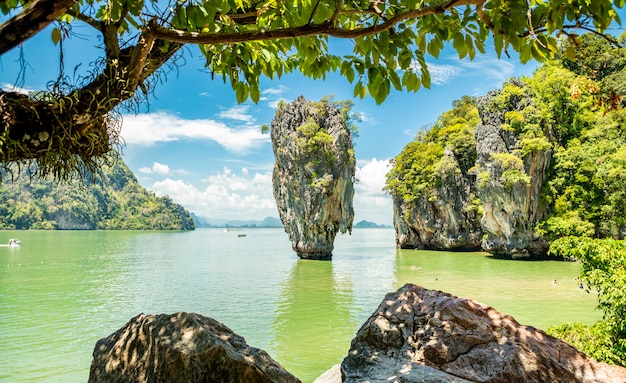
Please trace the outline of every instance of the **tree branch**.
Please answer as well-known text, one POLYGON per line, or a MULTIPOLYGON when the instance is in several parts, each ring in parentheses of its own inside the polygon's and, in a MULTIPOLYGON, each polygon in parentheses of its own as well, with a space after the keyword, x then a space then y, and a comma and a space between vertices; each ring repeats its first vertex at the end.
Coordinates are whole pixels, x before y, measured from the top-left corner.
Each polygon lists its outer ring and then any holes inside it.
POLYGON ((76 12, 70 8, 70 9, 67 10, 67 14, 91 26, 96 29, 96 30, 101 31, 101 27, 100 22, 94 19, 79 12, 76 12))
POLYGON ((482 4, 485 0, 451 0, 443 4, 407 11, 396 15, 379 24, 364 28, 350 30, 336 27, 330 22, 318 24, 310 24, 288 28, 272 30, 261 30, 226 33, 222 32, 214 33, 189 32, 169 29, 158 25, 151 25, 146 29, 156 38, 173 42, 195 44, 227 44, 266 40, 272 40, 319 35, 326 35, 341 38, 351 39, 379 33, 388 30, 407 19, 420 18, 427 15, 440 14, 449 9, 460 6, 482 4))
POLYGON ((78 0, 33 0, 27 4, 19 14, 0 25, 0 55, 1 55, 22 43, 39 32, 56 19, 65 13, 78 0))

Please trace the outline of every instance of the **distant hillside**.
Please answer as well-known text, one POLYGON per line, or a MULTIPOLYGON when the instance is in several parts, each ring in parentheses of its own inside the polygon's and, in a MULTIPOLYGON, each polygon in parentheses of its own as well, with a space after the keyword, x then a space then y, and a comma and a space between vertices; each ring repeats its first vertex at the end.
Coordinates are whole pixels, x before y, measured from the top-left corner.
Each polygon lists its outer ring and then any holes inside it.
POLYGON ((362 220, 360 221, 354 225, 354 228, 388 228, 391 226, 381 224, 377 224, 366 220, 362 220))
POLYGON ((263 221, 253 220, 210 220, 203 217, 199 217, 192 213, 192 216, 197 227, 208 228, 231 228, 249 227, 268 228, 282 228, 283 226, 279 218, 271 217, 266 217, 263 221))
POLYGON ((83 230, 106 229, 167 230, 193 230, 195 225, 188 212, 180 205, 175 203, 168 197, 158 197, 140 186, 135 176, 120 159, 113 167, 106 166, 102 168, 102 173, 93 181, 71 181, 60 183, 54 180, 29 179, 28 175, 23 175, 11 183, 11 174, 2 174, 2 182, 0 186, 0 229, 12 229, 83 230))

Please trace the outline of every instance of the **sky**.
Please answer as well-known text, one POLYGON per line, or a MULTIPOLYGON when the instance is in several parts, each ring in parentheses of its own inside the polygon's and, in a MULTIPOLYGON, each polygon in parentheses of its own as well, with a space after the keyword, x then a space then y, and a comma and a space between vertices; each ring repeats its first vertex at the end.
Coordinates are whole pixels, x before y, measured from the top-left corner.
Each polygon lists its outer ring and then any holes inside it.
MULTIPOLYGON (((488 49, 485 55, 477 55, 473 61, 459 59, 455 52, 449 49, 444 50, 438 59, 427 59, 432 79, 431 89, 422 88, 416 93, 392 91, 383 104, 377 106, 372 98, 353 98, 353 85, 337 74, 329 74, 325 81, 308 79, 301 74, 291 74, 272 80, 265 78, 261 79, 261 100, 256 104, 249 102, 238 104, 233 90, 217 76, 213 79, 204 69, 204 60, 195 46, 185 50, 183 62, 156 86, 148 104, 142 106, 139 113, 120 110, 123 120, 121 135, 125 142, 122 151, 124 161, 136 175, 140 184, 160 196, 167 195, 190 211, 209 220, 261 220, 268 216, 278 217, 271 179, 274 158, 269 134, 262 134, 261 125, 270 124, 278 101, 290 102, 301 96, 316 101, 327 95, 334 95, 335 100, 352 100, 354 104, 352 111, 360 117, 358 137, 354 139, 357 167, 357 180, 354 199, 355 223, 365 220, 388 225, 392 224, 393 214, 391 197, 382 190, 390 159, 398 155, 404 146, 413 140, 417 132, 431 126, 440 114, 450 109, 453 101, 465 95, 480 96, 493 89, 499 88, 509 77, 530 75, 538 65, 533 62, 522 66, 515 57, 498 59, 493 51, 488 49)), ((19 48, 0 56, 0 87, 7 89, 17 86, 26 90, 43 90, 46 84, 60 76, 59 49, 51 44, 49 30, 45 30, 24 44, 24 58, 28 64, 21 82, 19 76, 19 48)), ((64 68, 67 75, 87 70, 100 53, 98 38, 89 38, 87 27, 75 27, 74 31, 78 36, 64 42, 64 68)), ((336 52, 350 47, 348 41, 331 41, 329 47, 336 52)))

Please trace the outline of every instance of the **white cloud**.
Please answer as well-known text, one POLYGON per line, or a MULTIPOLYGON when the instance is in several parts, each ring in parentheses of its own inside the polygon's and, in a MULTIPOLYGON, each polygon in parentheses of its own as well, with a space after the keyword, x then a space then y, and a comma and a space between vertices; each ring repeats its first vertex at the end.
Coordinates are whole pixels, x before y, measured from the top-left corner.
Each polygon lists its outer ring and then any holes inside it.
POLYGON ((431 83, 437 85, 448 84, 452 80, 457 77, 462 73, 462 69, 456 66, 452 65, 443 65, 428 63, 428 68, 430 73, 431 79, 431 83))
POLYGON ((14 92, 22 94, 30 94, 28 93, 35 91, 32 89, 22 87, 18 87, 12 84, 7 83, 3 83, 1 84, 0 85, 0 89, 2 89, 8 92, 14 92))
POLYGON ((221 122, 209 119, 201 119, 187 120, 174 115, 162 112, 148 114, 124 115, 121 135, 127 144, 132 144, 149 146, 159 142, 165 142, 183 140, 206 140, 215 142, 232 152, 243 152, 258 147, 269 141, 269 136, 262 134, 259 127, 248 126, 241 128, 233 128, 221 122))
POLYGON ((491 89, 494 86, 499 87, 515 74, 515 66, 511 62, 499 59, 497 57, 485 56, 478 56, 472 61, 464 60, 460 61, 460 65, 469 71, 473 76, 480 77, 485 79, 484 83, 491 89))
POLYGON ((269 88, 262 91, 262 96, 259 100, 267 102, 269 107, 273 109, 277 109, 278 105, 281 101, 284 102, 289 102, 282 96, 290 89, 284 85, 280 85, 277 87, 269 88))
MULTIPOLYGON (((480 82, 488 89, 501 86, 503 82, 507 80, 515 74, 515 68, 514 64, 508 61, 500 59, 493 55, 477 55, 474 60, 464 59, 459 59, 455 56, 444 58, 442 60, 450 62, 449 64, 442 64, 430 62, 427 63, 429 72, 431 77, 431 83, 435 85, 443 85, 452 83, 457 77, 477 77, 484 80, 480 82)), ((420 67, 419 63, 413 62, 413 70, 419 71, 420 67)))
MULTIPOLYGON (((272 178, 271 171, 263 172, 253 172, 244 167, 236 173, 226 166, 222 171, 203 180, 205 187, 199 187, 179 179, 168 178, 154 183, 150 188, 159 196, 168 195, 176 202, 181 204, 187 209, 201 216, 213 219, 255 219, 259 220, 269 216, 278 217, 276 205, 272 190, 272 178)), ((385 176, 389 169, 389 161, 373 159, 369 160, 360 160, 356 173, 358 181, 355 185, 354 207, 355 211, 355 223, 363 219, 382 224, 390 224, 392 220, 392 205, 390 196, 382 191, 385 181, 385 176)))
POLYGON ((152 167, 151 168, 145 167, 139 168, 139 172, 146 174, 155 174, 163 175, 168 176, 166 175, 171 175, 171 172, 169 166, 167 165, 156 162, 154 162, 152 167))
POLYGON ((219 113, 218 117, 226 119, 230 119, 240 121, 252 123, 255 120, 253 116, 247 113, 248 109, 249 109, 249 105, 237 105, 230 108, 219 113))
POLYGON ((288 100, 284 98, 280 98, 280 99, 272 101, 271 101, 267 104, 273 109, 277 109, 279 104, 281 101, 286 103, 290 102, 288 100))
POLYGON ((357 166, 356 177, 358 181, 355 186, 354 208, 355 210, 355 223, 363 219, 381 224, 390 224, 392 220, 392 203, 391 198, 387 193, 382 190, 385 184, 387 174, 390 168, 390 164, 389 160, 379 160, 373 158, 370 160, 359 160, 360 166, 357 166))
POLYGON ((243 168, 240 175, 236 174, 229 168, 225 167, 221 173, 208 177, 205 181, 207 186, 203 189, 181 180, 175 180, 170 178, 154 183, 151 188, 159 196, 168 195, 175 201, 181 204, 187 209, 201 216, 216 219, 262 219, 268 216, 278 216, 275 200, 272 191, 271 172, 250 174, 248 169, 243 168))
POLYGON ((270 95, 279 96, 287 92, 289 89, 288 87, 283 85, 279 85, 278 87, 269 88, 262 91, 262 94, 265 96, 270 95))

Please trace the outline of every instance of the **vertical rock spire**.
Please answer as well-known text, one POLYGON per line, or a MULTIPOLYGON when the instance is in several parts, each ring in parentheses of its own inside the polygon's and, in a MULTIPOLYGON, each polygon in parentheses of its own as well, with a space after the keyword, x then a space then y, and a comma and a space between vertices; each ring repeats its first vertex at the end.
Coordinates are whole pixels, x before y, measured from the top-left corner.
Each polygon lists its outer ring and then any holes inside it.
POLYGON ((334 246, 334 239, 338 231, 351 232, 354 215, 352 200, 354 194, 355 160, 353 145, 350 131, 346 125, 345 115, 326 100, 319 102, 312 102, 300 97, 292 103, 281 106, 277 111, 270 128, 273 149, 276 161, 273 173, 273 191, 276 199, 279 215, 292 243, 292 247, 299 257, 307 259, 331 259, 334 246))

